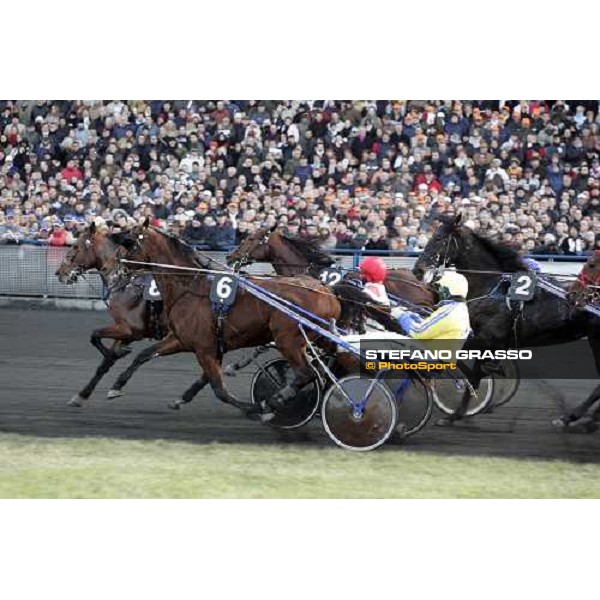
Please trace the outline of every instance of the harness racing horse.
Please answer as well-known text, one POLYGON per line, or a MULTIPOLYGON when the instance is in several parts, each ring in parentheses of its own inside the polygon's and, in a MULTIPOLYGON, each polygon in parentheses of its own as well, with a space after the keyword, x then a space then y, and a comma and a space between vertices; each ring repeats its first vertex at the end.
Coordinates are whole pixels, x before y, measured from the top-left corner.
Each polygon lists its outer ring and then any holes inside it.
POLYGON ((129 345, 133 342, 145 339, 160 339, 167 330, 166 320, 161 310, 153 306, 153 302, 145 300, 143 296, 144 282, 116 277, 116 268, 118 256, 122 249, 106 235, 97 231, 94 222, 88 230, 79 237, 75 245, 68 251, 55 274, 61 283, 74 284, 83 273, 92 270, 97 270, 110 294, 107 305, 109 314, 115 322, 111 325, 92 331, 90 342, 102 354, 103 359, 89 383, 68 402, 72 406, 79 406, 91 396, 98 383, 116 362, 131 352, 129 345), (112 346, 108 347, 102 343, 103 339, 114 339, 112 346))
MULTIPOLYGON (((229 253, 226 258, 228 264, 239 268, 255 262, 266 262, 271 263, 276 273, 282 276, 307 275, 317 279, 321 278, 324 269, 331 268, 329 284, 339 285, 339 281, 359 280, 359 273, 350 272, 343 276, 336 270, 336 260, 319 247, 318 240, 309 238, 291 238, 276 230, 279 226, 275 225, 270 228, 260 228, 253 232, 236 248, 229 253)), ((434 305, 435 293, 415 277, 408 269, 389 269, 385 284, 387 291, 397 297, 403 299, 414 308, 420 305, 428 308, 434 305)), ((349 309, 344 316, 345 324, 362 330, 365 312, 388 328, 396 329, 393 322, 381 312, 372 307, 366 307, 362 310, 358 309, 360 297, 369 304, 371 299, 360 294, 352 300, 353 292, 351 286, 345 286, 343 292, 345 299, 354 304, 355 312, 349 309)), ((259 347, 248 357, 226 366, 225 375, 235 376, 236 372, 250 363, 269 348, 259 347)), ((350 365, 344 365, 346 370, 350 365)))
MULTIPOLYGON (((576 309, 567 299, 561 298, 537 285, 530 301, 511 306, 507 301, 504 288, 509 287, 502 274, 527 270, 519 254, 514 250, 483 236, 460 224, 461 214, 452 219, 440 217, 441 223, 414 266, 413 273, 421 277, 429 270, 453 266, 469 280, 468 300, 471 323, 475 336, 466 341, 465 348, 490 349, 501 349, 555 345, 572 341, 587 336, 594 358, 597 370, 600 374, 600 330, 594 317, 587 313, 576 309)), ((570 413, 561 417, 560 424, 565 426, 582 417, 587 409, 600 397, 599 385, 587 400, 570 413)))
POLYGON ((577 278, 573 283, 568 290, 568 297, 570 302, 575 306, 579 308, 588 304, 594 306, 600 305, 600 251, 596 250, 588 259, 584 265, 577 278))
MULTIPOLYGON (((227 264, 242 266, 255 262, 270 262, 278 275, 289 276, 304 274, 319 278, 324 268, 336 265, 335 259, 320 248, 316 240, 289 237, 277 231, 277 225, 270 228, 261 228, 252 233, 235 249, 227 255, 227 264)), ((409 303, 412 307, 419 306, 432 307, 436 300, 435 293, 417 278, 407 269, 388 269, 385 285, 387 292, 409 303)), ((351 273, 348 275, 358 277, 358 274, 351 273)))
MULTIPOLYGON (((213 273, 201 272, 211 266, 194 253, 193 249, 184 242, 172 235, 148 225, 149 221, 127 233, 114 234, 112 239, 127 249, 126 260, 155 264, 151 265, 125 263, 133 272, 151 268, 163 298, 170 331, 169 336, 155 347, 155 357, 182 351, 193 352, 203 372, 199 389, 209 382, 217 398, 238 408, 249 416, 256 412, 256 406, 238 401, 224 386, 221 364, 223 353, 240 348, 260 346, 273 342, 292 368, 294 378, 269 401, 271 409, 279 408, 316 376, 306 357, 306 341, 297 323, 277 309, 267 304, 239 286, 235 300, 226 316, 216 314, 210 296, 213 273), (172 340, 176 340, 177 350, 173 349, 172 340), (181 271, 177 267, 190 269, 181 271)), ((341 301, 329 288, 310 277, 275 277, 259 281, 259 286, 328 322, 339 319, 342 311, 341 301)), ((262 406, 266 417, 272 418, 272 412, 262 406)))

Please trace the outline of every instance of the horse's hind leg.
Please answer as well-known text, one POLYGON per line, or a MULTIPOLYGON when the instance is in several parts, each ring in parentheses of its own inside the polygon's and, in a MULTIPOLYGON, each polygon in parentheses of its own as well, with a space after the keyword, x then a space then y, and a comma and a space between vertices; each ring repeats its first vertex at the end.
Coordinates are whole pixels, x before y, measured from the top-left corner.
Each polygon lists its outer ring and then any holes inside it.
MULTIPOLYGON (((600 400, 600 385, 597 385, 585 401, 576 406, 573 410, 557 419, 553 420, 553 425, 560 427, 566 427, 582 418, 593 405, 600 400)), ((600 404, 597 409, 592 414, 592 422, 600 420, 600 404)))
POLYGON ((209 381, 207 377, 204 374, 199 378, 185 391, 180 399, 174 401, 169 403, 168 406, 170 408, 176 410, 180 409, 181 405, 191 402, 194 398, 206 385, 209 381))
POLYGON ((463 379, 470 385, 466 385, 459 405, 453 413, 445 417, 440 418, 436 423, 438 426, 451 425, 457 421, 462 420, 466 415, 472 396, 473 391, 479 387, 483 376, 482 366, 479 360, 475 360, 472 369, 465 365, 461 365, 460 368, 463 379))
POLYGON ((257 408, 249 403, 245 403, 240 401, 228 391, 224 384, 223 374, 220 360, 216 356, 208 354, 206 351, 198 350, 196 353, 196 357, 206 379, 210 384, 213 391, 218 399, 239 409, 247 416, 257 412, 257 408))
POLYGON ((137 355, 129 367, 123 372, 119 376, 106 396, 109 398, 115 398, 123 394, 122 389, 133 375, 142 365, 156 357, 174 354, 185 350, 179 340, 171 333, 167 337, 157 343, 152 345, 145 349, 137 355))
POLYGON ((261 346, 256 348, 247 356, 234 363, 231 363, 225 366, 223 370, 224 375, 230 377, 236 376, 236 372, 244 368, 252 363, 257 357, 266 352, 270 350, 270 346, 261 346))
POLYGON ((314 370, 309 365, 306 354, 306 344, 304 340, 301 336, 292 336, 288 330, 287 335, 277 337, 276 342, 277 346, 281 353, 291 366, 294 376, 292 380, 278 392, 269 402, 272 408, 276 408, 283 405, 294 397, 299 391, 316 377, 314 370))
MULTIPOLYGON (((600 400, 600 385, 597 385, 588 397, 571 411, 557 419, 553 420, 553 425, 561 427, 567 427, 572 423, 581 419, 594 404, 600 400)), ((591 332, 588 336, 588 342, 592 350, 596 367, 598 373, 600 373, 600 339, 596 332, 591 332)), ((584 431, 593 431, 596 427, 594 423, 600 419, 600 406, 592 413, 591 420, 587 423, 582 423, 584 426, 584 431)))

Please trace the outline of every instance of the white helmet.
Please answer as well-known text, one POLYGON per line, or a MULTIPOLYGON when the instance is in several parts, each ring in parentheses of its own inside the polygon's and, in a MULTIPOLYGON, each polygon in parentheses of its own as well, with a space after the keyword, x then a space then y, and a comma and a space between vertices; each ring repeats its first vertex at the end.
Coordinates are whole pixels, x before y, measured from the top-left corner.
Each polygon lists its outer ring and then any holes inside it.
POLYGON ((442 276, 437 280, 436 285, 438 288, 441 296, 445 298, 454 297, 466 298, 468 294, 468 281, 464 276, 452 270, 445 270, 442 276))

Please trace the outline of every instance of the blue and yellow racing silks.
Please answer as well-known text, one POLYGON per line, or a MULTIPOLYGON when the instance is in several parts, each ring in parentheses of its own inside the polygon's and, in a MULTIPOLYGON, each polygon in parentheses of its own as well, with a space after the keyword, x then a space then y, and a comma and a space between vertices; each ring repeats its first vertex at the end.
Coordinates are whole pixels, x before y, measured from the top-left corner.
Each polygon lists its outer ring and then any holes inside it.
POLYGON ((414 313, 404 312, 398 316, 398 321, 407 335, 414 339, 421 340, 446 339, 455 340, 466 340, 471 331, 468 308, 465 302, 459 302, 452 300, 440 302, 432 314, 424 318, 414 313))

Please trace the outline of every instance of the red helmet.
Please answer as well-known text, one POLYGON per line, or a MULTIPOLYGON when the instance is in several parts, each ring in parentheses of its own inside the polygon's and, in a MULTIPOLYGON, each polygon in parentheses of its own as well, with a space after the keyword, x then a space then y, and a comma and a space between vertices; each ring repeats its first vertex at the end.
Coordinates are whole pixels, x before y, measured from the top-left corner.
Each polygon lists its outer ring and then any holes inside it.
POLYGON ((384 283, 387 275, 387 267, 384 261, 378 257, 371 256, 364 259, 358 268, 366 281, 372 283, 384 283))

